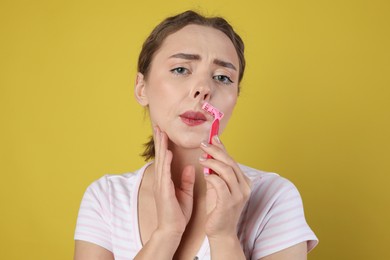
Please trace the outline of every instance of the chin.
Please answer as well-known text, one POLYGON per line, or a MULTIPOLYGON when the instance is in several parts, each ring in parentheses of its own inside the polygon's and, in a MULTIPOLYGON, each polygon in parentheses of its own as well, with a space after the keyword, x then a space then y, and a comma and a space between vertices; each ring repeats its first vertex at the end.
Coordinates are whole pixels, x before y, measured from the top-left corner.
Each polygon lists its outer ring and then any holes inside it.
POLYGON ((203 136, 192 134, 187 134, 186 136, 174 137, 170 138, 171 142, 175 145, 182 148, 187 149, 199 149, 200 145, 202 141, 207 140, 208 137, 207 136, 203 136))

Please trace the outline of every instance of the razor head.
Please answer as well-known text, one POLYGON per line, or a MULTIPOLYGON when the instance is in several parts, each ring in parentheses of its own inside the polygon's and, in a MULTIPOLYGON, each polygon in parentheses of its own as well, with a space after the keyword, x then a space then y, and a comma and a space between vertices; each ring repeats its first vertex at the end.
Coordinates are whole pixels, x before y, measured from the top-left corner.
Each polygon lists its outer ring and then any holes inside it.
POLYGON ((202 105, 202 109, 209 113, 210 114, 215 118, 221 120, 224 115, 223 113, 213 106, 207 102, 204 102, 203 107, 202 105))

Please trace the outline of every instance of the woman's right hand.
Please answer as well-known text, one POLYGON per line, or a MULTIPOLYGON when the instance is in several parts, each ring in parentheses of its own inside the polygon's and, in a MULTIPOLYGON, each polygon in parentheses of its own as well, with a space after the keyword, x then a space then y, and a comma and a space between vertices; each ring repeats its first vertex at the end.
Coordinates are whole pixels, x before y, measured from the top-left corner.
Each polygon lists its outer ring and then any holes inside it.
POLYGON ((161 259, 166 260, 173 259, 175 253, 180 243, 182 236, 191 217, 193 205, 193 190, 195 179, 195 170, 193 166, 187 166, 182 173, 180 187, 175 187, 171 177, 171 171, 172 153, 168 148, 168 136, 157 127, 154 127, 155 156, 154 169, 154 182, 153 187, 154 197, 157 213, 157 227, 149 240, 143 247, 134 259, 139 260, 161 259))
POLYGON ((158 224, 157 230, 170 237, 181 237, 191 217, 193 206, 193 190, 195 179, 195 170, 193 166, 189 166, 185 167, 182 173, 180 187, 175 187, 171 177, 171 172, 172 152, 168 148, 168 138, 166 134, 157 127, 155 127, 154 130, 155 154, 155 160, 154 164, 155 170, 155 175, 153 189, 157 212, 158 224))

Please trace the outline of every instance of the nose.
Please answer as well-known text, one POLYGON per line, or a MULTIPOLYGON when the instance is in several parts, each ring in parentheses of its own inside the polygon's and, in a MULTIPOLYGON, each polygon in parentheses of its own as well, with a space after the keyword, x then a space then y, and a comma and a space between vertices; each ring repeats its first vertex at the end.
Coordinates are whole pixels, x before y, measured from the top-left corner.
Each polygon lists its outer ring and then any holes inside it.
POLYGON ((203 81, 203 82, 196 85, 193 89, 191 94, 192 98, 196 99, 205 100, 209 100, 211 96, 211 87, 212 86, 208 85, 212 83, 207 83, 203 81))
POLYGON ((200 99, 205 100, 208 98, 209 93, 205 93, 202 91, 198 91, 200 90, 196 91, 194 94, 194 97, 195 99, 199 97, 200 99))

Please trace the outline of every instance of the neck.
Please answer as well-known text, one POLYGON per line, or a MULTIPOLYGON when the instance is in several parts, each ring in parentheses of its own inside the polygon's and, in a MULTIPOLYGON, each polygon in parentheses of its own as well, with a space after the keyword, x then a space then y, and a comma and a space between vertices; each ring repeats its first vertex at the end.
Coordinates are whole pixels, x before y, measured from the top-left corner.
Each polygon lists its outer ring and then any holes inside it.
POLYGON ((195 183, 194 192, 194 196, 198 197, 204 195, 206 191, 206 184, 204 178, 203 167, 199 163, 199 158, 203 153, 200 148, 194 149, 186 149, 175 145, 171 143, 168 148, 173 152, 173 157, 171 165, 171 169, 172 179, 176 187, 180 185, 181 176, 184 168, 187 166, 192 165, 195 169, 196 178, 195 183))

